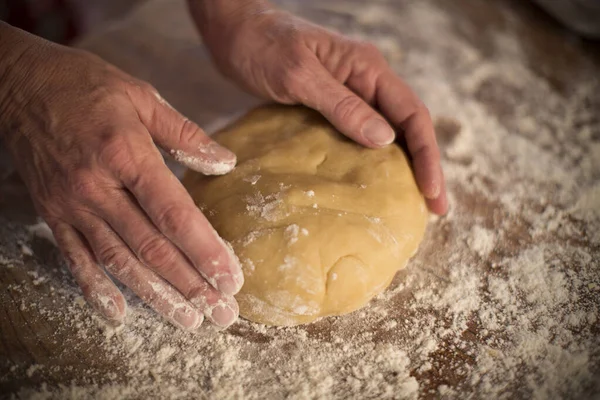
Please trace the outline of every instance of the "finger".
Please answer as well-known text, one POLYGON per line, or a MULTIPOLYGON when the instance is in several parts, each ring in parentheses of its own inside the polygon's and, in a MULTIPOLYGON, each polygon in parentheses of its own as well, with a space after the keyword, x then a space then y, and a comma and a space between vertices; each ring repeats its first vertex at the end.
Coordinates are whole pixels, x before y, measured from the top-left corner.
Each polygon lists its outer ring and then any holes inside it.
POLYGON ((104 219, 129 247, 142 263, 157 273, 173 286, 216 325, 223 327, 229 326, 237 319, 239 311, 237 304, 232 296, 227 296, 213 288, 192 265, 179 249, 161 233, 155 227, 128 192, 116 189, 112 192, 107 194, 111 200, 96 205, 100 217, 104 219))
POLYGON ((214 287, 226 295, 233 295, 239 291, 244 281, 240 264, 232 249, 221 239, 205 217, 198 209, 181 183, 168 169, 159 157, 145 157, 141 159, 135 159, 117 172, 121 180, 133 195, 157 228, 163 234, 182 251, 204 278, 214 287))
POLYGON ((173 324, 185 330, 194 330, 202 323, 203 317, 196 311, 195 307, 188 302, 183 295, 162 279, 156 273, 142 265, 106 223, 99 218, 90 214, 79 217, 76 226, 85 237, 96 255, 96 259, 103 264, 107 271, 130 289, 147 304, 173 324))
POLYGON ((81 290, 86 301, 99 313, 109 320, 121 323, 125 318, 127 306, 126 301, 120 291, 97 263, 79 233, 69 224, 60 222, 53 225, 52 230, 58 246, 62 253, 68 267, 81 290))
MULTIPOLYGON (((440 156, 431 120, 425 107, 416 108, 413 104, 421 104, 413 93, 396 75, 385 73, 376 80, 376 102, 394 125, 403 128, 408 147, 412 157, 416 180, 420 190, 426 198, 430 211, 443 215, 447 210, 447 203, 444 180, 440 165, 440 156), (390 92, 390 85, 394 85, 396 92, 390 92), (408 110, 414 110, 412 114, 407 113, 408 110)), ((340 131, 361 144, 371 147, 379 147, 393 141, 393 131, 389 124, 363 100, 353 92, 338 82, 323 67, 317 68, 317 78, 307 79, 304 86, 298 86, 298 97, 306 105, 319 111, 340 131)), ((366 98, 373 97, 372 93, 366 93, 368 89, 363 82, 359 83, 356 77, 350 77, 348 84, 366 98)))
POLYGON ((308 76, 298 78, 298 83, 294 84, 295 97, 305 105, 318 111, 326 118, 341 132, 362 145, 375 148, 384 146, 393 142, 395 137, 394 131, 384 118, 380 115, 356 94, 335 79, 319 62, 315 60, 307 65, 306 69, 308 76))
POLYGON ((226 328, 233 324, 238 319, 239 311, 239 307, 237 302, 233 296, 228 296, 222 295, 216 296, 213 288, 205 282, 203 286, 199 286, 198 289, 200 291, 204 290, 204 293, 198 293, 191 302, 202 310, 205 316, 214 324, 222 328, 226 328))
POLYGON ((395 125, 402 128, 409 152, 413 160, 415 175, 419 188, 427 200, 435 200, 427 203, 433 206, 432 211, 443 215, 447 210, 447 203, 444 178, 440 164, 440 155, 432 122, 429 113, 409 87, 389 69, 379 76, 376 85, 376 101, 383 114, 395 125))
MULTIPOLYGON (((236 166, 236 158, 235 154, 208 137, 200 127, 183 116, 167 103, 154 88, 146 88, 146 92, 140 93, 141 104, 138 108, 138 113, 142 122, 147 128, 158 145, 173 156, 177 161, 189 168, 206 175, 221 175, 229 172, 236 166)), ((134 102, 136 105, 140 102, 134 102)))
MULTIPOLYGON (((448 209, 448 203, 446 195, 441 195, 434 199, 426 199, 426 202, 429 210, 430 210, 434 213, 439 215, 443 215, 447 213, 448 209)), ((441 193, 446 193, 446 189, 444 180, 442 180, 442 186, 441 193)))

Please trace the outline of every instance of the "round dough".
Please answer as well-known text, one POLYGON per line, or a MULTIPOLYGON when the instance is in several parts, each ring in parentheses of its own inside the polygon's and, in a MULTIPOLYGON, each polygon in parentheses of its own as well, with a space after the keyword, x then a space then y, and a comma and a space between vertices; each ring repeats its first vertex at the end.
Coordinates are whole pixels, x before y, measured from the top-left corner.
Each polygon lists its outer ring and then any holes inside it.
POLYGON ((324 316, 345 314, 361 307, 387 287, 396 273, 416 251, 426 227, 427 210, 403 151, 396 144, 375 150, 362 147, 345 138, 317 113, 303 107, 265 106, 254 110, 229 127, 213 136, 217 141, 237 154, 238 162, 236 169, 224 176, 208 177, 188 170, 183 183, 219 234, 231 243, 243 266, 245 283, 237 297, 241 316, 256 322, 272 325, 294 325, 310 322, 324 316))

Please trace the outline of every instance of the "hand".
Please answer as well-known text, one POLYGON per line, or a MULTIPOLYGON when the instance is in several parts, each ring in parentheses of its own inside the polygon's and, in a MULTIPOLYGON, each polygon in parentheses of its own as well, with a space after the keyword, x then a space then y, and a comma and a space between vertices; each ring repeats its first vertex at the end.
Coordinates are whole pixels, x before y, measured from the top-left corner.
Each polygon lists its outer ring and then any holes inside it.
POLYGON ((267 2, 254 0, 189 0, 191 12, 215 62, 222 72, 253 94, 285 104, 303 104, 320 112, 343 134, 368 147, 380 147, 391 143, 395 136, 393 127, 404 136, 414 167, 417 183, 431 211, 443 215, 447 210, 445 184, 440 164, 440 156, 432 122, 427 109, 410 88, 394 73, 378 50, 373 45, 350 39, 273 8, 267 2))
POLYGON ((37 210, 51 228, 68 266, 89 304, 110 320, 122 321, 126 312, 126 300, 104 270, 127 286, 149 305, 176 325, 189 330, 197 328, 206 316, 219 326, 227 326, 237 318, 238 308, 233 296, 243 285, 243 277, 238 260, 198 209, 180 182, 171 174, 155 144, 168 151, 189 167, 206 174, 224 174, 235 166, 235 155, 208 138, 201 129, 171 108, 150 85, 135 79, 91 54, 51 44, 0 23, 0 74, 3 78, 0 89, 0 131, 29 190, 37 210))

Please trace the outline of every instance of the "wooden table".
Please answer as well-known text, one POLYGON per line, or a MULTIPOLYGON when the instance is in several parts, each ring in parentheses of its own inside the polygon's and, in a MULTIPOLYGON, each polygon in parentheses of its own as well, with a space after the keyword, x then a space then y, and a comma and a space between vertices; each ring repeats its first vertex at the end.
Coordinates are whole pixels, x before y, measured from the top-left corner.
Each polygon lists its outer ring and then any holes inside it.
MULTIPOLYGON (((545 308, 556 304, 597 315, 600 292, 594 288, 600 278, 600 242, 597 221, 578 219, 570 207, 574 204, 598 205, 592 192, 600 180, 600 150, 600 46, 576 38, 535 7, 523 1, 499 0, 422 1, 418 2, 382 0, 367 6, 360 0, 286 1, 279 3, 318 23, 376 42, 393 65, 423 97, 435 117, 448 177, 453 210, 448 217, 432 222, 420 250, 409 268, 399 273, 390 291, 365 311, 342 318, 329 318, 285 334, 306 335, 312 346, 337 346, 343 337, 349 344, 388 343, 402 347, 411 360, 409 372, 419 383, 418 394, 424 398, 506 395, 525 398, 536 392, 570 398, 562 392, 545 392, 537 386, 553 389, 550 375, 529 375, 526 369, 506 378, 506 391, 485 387, 485 376, 479 359, 483 348, 504 352, 500 337, 511 343, 511 331, 484 332, 480 310, 504 311, 490 303, 490 276, 503 280, 502 268, 542 243, 555 260, 562 260, 560 274, 578 295, 578 304, 540 303, 545 308), (442 299, 463 276, 452 275, 467 263, 483 285, 473 287, 481 299, 467 316, 447 311, 450 301, 442 299), (432 327, 438 346, 421 359, 416 355, 426 347, 411 343, 418 335, 406 324, 420 327, 427 318, 449 329, 465 327, 446 337, 432 327), (539 171, 518 149, 532 145, 541 153, 531 153, 546 169, 555 161, 570 167, 564 178, 573 182, 554 181, 559 171, 539 171), (461 147, 477 142, 479 136, 489 137, 490 149, 473 144, 476 152, 489 151, 489 163, 461 147), (433 286, 435 304, 445 301, 445 308, 424 305, 427 284, 433 286), (578 270, 589 280, 589 289, 579 289, 571 284, 578 270), (536 193, 529 193, 518 179, 532 179, 536 193), (501 175, 515 171, 514 191, 501 175), (527 381, 528 376, 545 377, 540 386, 527 381), (489 130, 479 119, 483 114, 489 119, 489 130), (504 132, 499 140, 489 132, 504 132), (540 183, 548 172, 549 184, 540 183), (498 177, 490 169, 497 165, 498 177), (557 120, 549 117, 564 112, 557 120), (434 368, 423 367, 428 361, 434 368)), ((26 228, 36 220, 22 183, 14 176, 1 182, 0 191, 0 389, 1 395, 46 383, 50 386, 76 384, 78 388, 111 382, 130 382, 135 374, 124 360, 107 351, 106 344, 117 333, 106 329, 74 296, 74 285, 62 268, 56 249, 45 240, 31 237, 26 228)), ((136 76, 151 82, 174 107, 209 130, 258 102, 218 76, 201 45, 180 1, 153 1, 126 19, 85 38, 80 45, 136 76)), ((261 358, 259 347, 278 339, 279 332, 242 322, 224 334, 256 367, 271 399, 289 395, 290 383, 273 390, 269 360, 261 358)), ((600 343, 592 337, 600 334, 599 317, 573 327, 589 346, 585 366, 590 376, 600 382, 600 343)), ((573 396, 599 396, 600 387, 588 380, 573 396)), ((192 397, 213 397, 212 386, 206 382, 192 397)), ((157 387, 174 378, 167 372, 153 372, 157 387)), ((244 395, 260 398, 246 380, 240 378, 244 395)), ((529 369, 539 361, 518 359, 529 369)), ((201 345, 207 361, 217 357, 201 345)), ((179 343, 192 343, 188 337, 176 336, 179 343)), ((557 324, 547 329, 565 333, 557 324)), ((91 390, 73 393, 90 396, 91 390)), ((140 311, 146 320, 153 314, 140 311)), ((197 341, 208 340, 205 332, 197 341)), ((165 326, 158 318, 152 324, 165 326)), ((337 394, 333 389, 324 398, 337 394)))

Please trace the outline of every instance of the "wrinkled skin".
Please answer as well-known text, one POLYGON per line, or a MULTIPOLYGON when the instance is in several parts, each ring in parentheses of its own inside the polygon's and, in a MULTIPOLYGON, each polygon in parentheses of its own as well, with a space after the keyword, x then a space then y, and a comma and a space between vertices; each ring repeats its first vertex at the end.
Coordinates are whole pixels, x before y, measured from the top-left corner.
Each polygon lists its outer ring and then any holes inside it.
MULTIPOLYGON (((223 174, 235 167, 236 156, 207 137, 201 129, 169 106, 151 86, 134 78, 89 53, 54 45, 0 23, 0 134, 30 192, 37 210, 52 229, 63 256, 89 304, 108 319, 120 323, 126 316, 126 301, 107 273, 133 290, 139 297, 174 324, 188 330, 197 329, 205 316, 218 326, 226 327, 236 320, 239 309, 233 297, 244 281, 239 262, 194 204, 187 192, 165 165, 158 146, 189 167, 206 174, 223 174)), ((401 79, 395 75, 375 47, 343 37, 273 8, 263 1, 189 0, 191 12, 220 70, 252 93, 284 104, 304 104, 319 111, 343 133, 367 147, 379 147, 393 142, 395 130, 403 134, 413 159, 417 181, 432 211, 442 215, 447 209, 445 190, 432 123, 426 108, 401 79)))
POLYGON ((179 114, 161 99, 151 86, 135 79, 91 54, 35 41, 18 59, 24 67, 18 75, 12 75, 11 98, 3 98, 1 126, 7 146, 30 192, 37 210, 51 228, 68 265, 88 302, 107 318, 118 322, 123 320, 126 310, 125 300, 103 269, 129 287, 142 299, 176 325, 193 330, 201 324, 204 313, 218 325, 227 326, 237 318, 238 308, 233 296, 244 282, 239 263, 197 208, 181 184, 166 166, 155 144, 168 151, 175 150, 199 172, 211 172, 216 162, 231 169, 235 164, 235 156, 209 139, 200 128, 179 114))
POLYGON ((222 1, 219 7, 200 1, 189 0, 190 9, 216 64, 224 74, 253 94, 285 104, 303 104, 320 112, 345 135, 368 147, 380 147, 393 142, 395 130, 402 134, 412 158, 417 182, 431 211, 443 215, 447 210, 446 190, 440 163, 440 156, 433 126, 428 110, 409 87, 393 71, 374 45, 348 38, 276 9, 262 1, 222 1))

